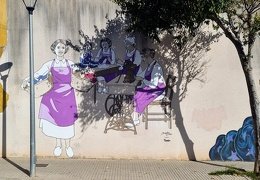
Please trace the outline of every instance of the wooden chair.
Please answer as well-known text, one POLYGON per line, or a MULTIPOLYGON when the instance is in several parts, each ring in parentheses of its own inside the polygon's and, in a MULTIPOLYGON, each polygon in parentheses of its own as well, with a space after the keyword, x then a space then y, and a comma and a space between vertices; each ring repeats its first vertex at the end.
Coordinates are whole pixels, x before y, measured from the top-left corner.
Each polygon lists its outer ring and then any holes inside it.
POLYGON ((169 122, 169 127, 171 130, 172 126, 172 119, 174 115, 173 112, 171 105, 171 101, 173 97, 173 88, 175 83, 176 77, 171 75, 168 75, 167 77, 166 84, 165 95, 163 99, 154 101, 147 106, 144 112, 144 116, 143 120, 145 123, 145 129, 148 129, 148 121, 162 121, 169 122), (160 105, 163 111, 158 113, 155 113, 149 112, 149 107, 155 105, 160 105), (162 117, 158 117, 160 114, 163 118, 162 117), (156 117, 153 116, 158 116, 156 117))

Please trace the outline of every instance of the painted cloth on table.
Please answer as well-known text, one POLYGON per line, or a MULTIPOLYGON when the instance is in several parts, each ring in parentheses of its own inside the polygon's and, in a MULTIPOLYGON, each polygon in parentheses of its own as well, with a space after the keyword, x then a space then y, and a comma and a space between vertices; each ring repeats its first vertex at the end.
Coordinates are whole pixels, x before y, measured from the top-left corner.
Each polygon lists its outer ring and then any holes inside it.
POLYGON ((54 61, 53 62, 50 69, 52 76, 53 85, 52 89, 43 95, 40 106, 39 117, 41 119, 47 120, 55 125, 63 127, 73 125, 77 118, 77 111, 75 95, 74 90, 71 86, 71 75, 72 71, 67 61, 66 59, 67 66, 65 67, 53 67, 54 61))
POLYGON ((118 72, 114 73, 112 73, 108 74, 105 78, 105 81, 108 82, 114 79, 118 76, 124 74, 126 74, 128 69, 128 67, 126 67, 126 64, 131 64, 137 66, 134 69, 134 75, 135 77, 138 72, 140 67, 141 60, 141 56, 139 51, 138 50, 134 50, 131 52, 126 52, 125 58, 124 60, 125 62, 122 70, 118 72))
POLYGON ((121 74, 119 73, 121 72, 115 72, 107 74, 104 76, 103 77, 105 80, 105 82, 108 82, 114 79, 121 74))
POLYGON ((135 107, 135 111, 139 113, 143 113, 144 109, 153 101, 158 97, 164 93, 166 85, 164 80, 162 77, 162 72, 159 64, 155 61, 149 66, 151 67, 146 68, 144 76, 144 82, 148 82, 143 86, 145 87, 137 88, 136 93, 134 96, 135 107), (151 81, 155 81, 159 76, 161 80, 156 81, 156 83, 154 84, 149 85, 149 84, 151 81), (155 67, 156 65, 156 69, 155 67))

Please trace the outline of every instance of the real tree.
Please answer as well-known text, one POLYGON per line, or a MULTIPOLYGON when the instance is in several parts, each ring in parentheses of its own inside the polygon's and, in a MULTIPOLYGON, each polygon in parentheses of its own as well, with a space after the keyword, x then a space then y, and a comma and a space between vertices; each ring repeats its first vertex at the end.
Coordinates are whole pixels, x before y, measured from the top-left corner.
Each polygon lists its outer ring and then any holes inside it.
POLYGON ((257 94, 257 88, 253 78, 252 55, 252 51, 256 38, 259 38, 260 28, 260 0, 178 0, 112 0, 121 7, 121 13, 125 15, 129 22, 129 31, 139 31, 148 36, 160 42, 160 34, 165 31, 169 32, 173 32, 177 29, 187 27, 192 35, 203 23, 212 24, 215 29, 221 28, 226 37, 232 42, 235 47, 238 54, 242 69, 244 73, 248 91, 251 111, 254 123, 255 141, 255 164, 254 171, 259 174, 260 170, 260 111, 259 98, 257 94))

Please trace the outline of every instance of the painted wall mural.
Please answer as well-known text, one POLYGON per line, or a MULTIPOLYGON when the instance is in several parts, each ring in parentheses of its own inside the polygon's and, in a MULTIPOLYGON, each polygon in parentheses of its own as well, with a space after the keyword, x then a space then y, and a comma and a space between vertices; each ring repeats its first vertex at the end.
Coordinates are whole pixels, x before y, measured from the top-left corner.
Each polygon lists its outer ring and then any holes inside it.
MULTIPOLYGON (((140 125, 147 106, 155 100, 162 100, 162 104, 165 104, 165 99, 172 100, 173 94, 173 88, 176 78, 172 78, 172 85, 166 84, 164 77, 164 69, 169 76, 174 72, 176 72, 179 67, 169 63, 165 69, 164 61, 166 54, 161 54, 161 46, 150 43, 143 44, 139 41, 144 37, 139 37, 135 34, 125 34, 124 28, 118 28, 120 32, 113 30, 118 26, 123 27, 125 22, 120 19, 117 19, 108 21, 106 30, 100 30, 96 29, 96 35, 91 37, 79 29, 79 43, 75 43, 76 39, 70 37, 57 45, 57 51, 55 47, 51 47, 52 51, 56 54, 56 58, 47 62, 42 65, 41 69, 36 72, 34 82, 36 84, 36 96, 42 98, 39 115, 40 123, 43 133, 48 136, 56 138, 56 145, 53 152, 54 156, 60 156, 64 148, 61 141, 65 140, 65 151, 68 157, 73 157, 73 150, 70 145, 70 141, 74 136, 74 130, 65 130, 59 134, 57 129, 65 129, 70 126, 74 127, 74 122, 78 119, 84 129, 86 123, 90 123, 104 119, 104 116, 108 118, 104 131, 106 134, 108 130, 125 131, 132 131, 137 135, 137 130, 136 126, 140 125), (82 93, 83 99, 73 106, 77 106, 77 111, 74 112, 76 120, 70 124, 63 124, 62 119, 60 119, 59 114, 66 116, 69 111, 64 110, 56 104, 56 98, 61 101, 57 103, 63 103, 63 98, 56 92, 65 90, 61 88, 53 89, 52 83, 49 83, 48 88, 44 83, 49 76, 55 79, 59 72, 52 72, 52 67, 60 67, 59 64, 65 67, 64 56, 70 46, 77 54, 72 61, 68 61, 71 72, 71 80, 65 83, 72 89, 70 93, 77 91, 82 93), (100 107, 97 106, 90 110, 89 105, 90 102, 87 94, 90 90, 94 90, 94 104, 96 104, 96 93, 105 100, 100 107), (98 110, 102 116, 96 118, 92 116, 98 110), (65 46, 65 53, 58 49, 65 46), (171 89, 170 93, 166 94, 166 89, 171 89), (67 132, 72 132, 73 135, 67 136, 67 132), (175 71, 169 70, 170 67, 174 67, 175 71), (106 110, 106 112, 102 111, 102 108, 106 110), (46 123, 50 125, 45 126, 46 123), (141 81, 139 84, 136 82, 141 81)), ((199 64, 197 68, 198 72, 204 72, 204 64, 199 62, 201 56, 195 58, 190 60, 191 64, 199 64)), ((189 149, 189 159, 196 159, 193 151, 187 144, 187 149, 189 149)), ((29 78, 25 78, 23 85, 24 90, 29 88, 29 78)), ((201 73, 194 73, 191 79, 184 80, 186 85, 201 73)), ((210 45, 202 43, 198 50, 204 52, 203 48, 210 45)), ((197 34, 198 41, 203 41, 204 34, 197 34)), ((171 115, 171 110, 167 113, 163 106, 164 113, 172 120, 171 115)), ((182 132, 186 131, 182 124, 177 124, 182 132)), ((176 112, 181 112, 178 103, 176 112)), ((214 39, 217 37, 209 35, 208 37, 214 39)), ((182 86, 179 80, 178 90, 182 86)), ((166 47, 173 48, 172 43, 166 47)), ((65 104, 70 105, 75 100, 65 104)), ((167 138, 163 142, 169 142, 167 138)), ((175 62, 179 62, 177 57, 175 62)), ((180 113, 178 118, 182 118, 180 113)))
MULTIPOLYGON (((162 42, 158 43, 144 37, 140 33, 126 33, 127 25, 121 16, 116 16, 115 10, 119 8, 110 1, 100 0, 94 1, 88 0, 68 1, 48 1, 38 1, 34 16, 35 62, 35 73, 48 61, 57 57, 50 49, 50 45, 57 39, 62 39, 71 45, 64 58, 69 60, 85 69, 76 74, 72 74, 71 85, 76 97, 77 119, 74 124, 74 136, 70 138, 70 145, 65 137, 46 136, 44 132, 48 126, 38 126, 41 121, 38 117, 39 110, 44 94, 52 88, 52 83, 47 82, 48 74, 41 74, 34 80, 36 97, 35 102, 36 112, 36 145, 37 155, 42 156, 101 158, 166 158, 192 160, 209 160, 209 150, 215 143, 216 138, 223 133, 226 139, 226 133, 230 130, 238 130, 242 125, 245 113, 249 114, 246 88, 243 89, 245 82, 237 80, 242 73, 238 73, 241 66, 236 63, 236 53, 231 53, 229 42, 222 38, 216 44, 212 44, 213 40, 217 41, 220 36, 208 31, 210 29, 203 29, 187 41, 182 39, 173 41, 174 34, 162 33, 162 42), (147 62, 141 61, 142 70, 149 66, 149 71, 142 73, 147 76, 147 83, 135 98, 140 112, 134 113, 133 99, 123 98, 119 93, 124 93, 136 89, 129 83, 121 83, 121 86, 114 87, 118 77, 107 83, 105 75, 101 73, 97 76, 94 72, 85 68, 89 62, 96 65, 92 60, 98 60, 103 61, 101 66, 106 67, 112 65, 117 66, 126 60, 127 52, 125 41, 130 35, 136 38, 128 38, 128 47, 133 48, 130 44, 135 44, 136 53, 132 59, 138 65, 138 59, 144 58, 143 48, 148 48, 146 56, 150 56, 147 62), (150 96, 145 93, 154 87, 149 78, 155 82, 165 81, 156 77, 159 73, 163 74, 167 84, 168 74, 177 77, 171 92, 173 98, 172 105, 173 115, 164 122, 163 111, 159 105, 149 106, 149 128, 147 128, 142 114, 145 104, 140 104, 161 93, 160 87, 164 88, 164 84, 158 84, 158 91, 150 96), (206 113, 213 115, 217 113, 217 117, 212 117, 213 123, 207 123, 206 113), (226 85, 232 83, 232 88, 224 89, 217 85, 221 82, 226 85), (231 117, 235 111, 240 120, 239 122, 231 117), (73 154, 66 154, 66 147, 71 147, 73 154), (223 66, 224 59, 232 60, 227 66, 223 66), (237 109, 231 108, 236 104, 243 104, 237 109), (222 78, 228 75, 229 78, 224 83, 222 78), (154 57, 159 64, 151 63, 154 57), (228 121, 226 128, 220 125, 228 121), (241 89, 241 91, 234 93, 234 89, 241 89), (205 142, 200 137, 211 140, 205 142), (172 130, 169 122, 170 118, 172 123, 172 130), (119 112, 123 112, 125 116, 121 116, 119 112), (144 101, 137 99, 145 97, 144 101), (196 110, 194 117, 192 110, 196 110), (113 90, 117 94, 111 94, 113 90), (214 73, 218 74, 216 79, 214 73), (128 99, 132 103, 127 103, 128 99), (161 115, 152 115, 157 113, 161 115), (129 105, 129 109, 125 108, 129 105)), ((29 132, 29 94, 19 87, 29 74, 28 57, 28 14, 22 2, 18 3, 14 0, 8 0, 8 45, 1 60, 7 58, 15 64, 8 80, 8 89, 9 97, 7 113, 8 120, 7 133, 7 141, 10 145, 15 144, 15 149, 8 148, 8 155, 28 156, 28 149, 24 143, 28 140, 29 132), (19 140, 15 138, 18 134, 19 140)), ((211 158, 225 158, 216 153, 211 158)), ((238 149, 231 149, 237 153, 238 149)))
MULTIPOLYGON (((112 41, 108 38, 102 38, 100 41, 100 49, 95 57, 94 57, 91 51, 94 43, 81 31, 78 32, 85 41, 83 44, 80 40, 80 45, 75 45, 69 40, 58 39, 51 45, 50 49, 56 56, 52 59, 44 63, 40 69, 34 73, 34 79, 33 83, 36 85, 36 92, 41 89, 39 96, 42 96, 38 117, 40 120, 40 127, 45 135, 56 139, 56 145, 53 151, 54 156, 61 156, 63 147, 62 141, 64 140, 66 153, 68 157, 73 157, 74 153, 70 143, 71 138, 75 137, 74 124, 78 118, 78 114, 75 93, 78 89, 72 85, 72 76, 79 76, 80 81, 89 80, 97 87, 97 92, 103 94, 115 95, 115 99, 122 97, 122 101, 116 101, 110 106, 113 107, 117 104, 119 111, 112 110, 110 116, 120 113, 120 117, 116 116, 111 118, 106 125, 105 132, 111 128, 111 124, 118 124, 112 129, 121 131, 132 130, 136 133, 136 127, 140 122, 140 117, 146 107, 160 95, 164 96, 165 84, 163 76, 162 68, 154 58, 155 50, 147 48, 142 50, 143 58, 140 53, 136 48, 135 37, 126 37, 124 43, 125 43, 126 53, 125 59, 120 63, 115 61, 115 52, 111 49, 112 41), (137 81, 137 76, 142 80, 138 88, 131 93, 123 92, 115 93, 114 91, 108 92, 106 84, 119 76, 119 80, 122 74, 122 82, 117 82, 114 86, 119 84, 119 88, 122 89, 122 83, 136 88, 137 84, 131 84, 137 81), (69 46, 80 53, 80 58, 78 63, 65 59, 64 55, 68 52, 69 46), (126 113, 123 104, 127 104, 134 107, 130 113, 126 113), (48 88, 37 88, 39 85, 46 81, 49 82, 48 88), (97 80, 93 82, 93 76, 97 80), (92 72, 92 76, 90 78, 90 72, 92 72), (41 90, 45 89, 45 93, 41 90)), ((23 80, 22 87, 24 90, 28 91, 30 87, 30 79, 28 77, 23 80)))
POLYGON ((209 156, 211 160, 225 160, 236 161, 240 160, 247 161, 254 161, 255 149, 254 141, 254 137, 253 122, 252 117, 247 117, 244 121, 242 126, 238 131, 234 130, 229 131, 226 135, 222 134, 217 137, 215 145, 211 148, 209 152, 209 156))

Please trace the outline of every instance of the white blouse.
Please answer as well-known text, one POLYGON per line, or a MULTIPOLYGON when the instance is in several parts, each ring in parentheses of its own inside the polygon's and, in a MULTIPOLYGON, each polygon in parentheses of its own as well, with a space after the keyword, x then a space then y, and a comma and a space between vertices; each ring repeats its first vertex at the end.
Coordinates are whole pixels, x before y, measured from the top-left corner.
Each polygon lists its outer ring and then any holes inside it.
POLYGON ((53 67, 67 67, 67 63, 68 61, 69 66, 73 69, 74 68, 73 65, 75 63, 69 60, 68 59, 66 63, 66 59, 60 60, 55 59, 54 62, 54 64, 53 61, 54 60, 50 60, 43 64, 41 68, 37 71, 34 73, 34 77, 36 81, 36 83, 42 80, 43 80, 42 77, 46 77, 47 79, 47 76, 50 71, 50 70, 52 63, 53 63, 53 67))
MULTIPOLYGON (((152 88, 156 88, 160 82, 161 83, 166 84, 164 79, 163 74, 162 68, 158 62, 156 62, 153 69, 151 73, 151 81, 149 81, 145 79, 143 79, 143 85, 148 86, 152 88)), ((138 76, 144 78, 145 74, 146 71, 150 69, 148 68, 152 68, 153 63, 154 65, 154 60, 145 70, 141 70, 141 66, 137 75, 138 76)))
POLYGON ((141 59, 142 59, 139 51, 135 49, 134 50, 130 52, 126 52, 126 56, 128 57, 132 57, 135 52, 134 60, 133 61, 134 65, 135 63, 138 67, 141 63, 141 59))

